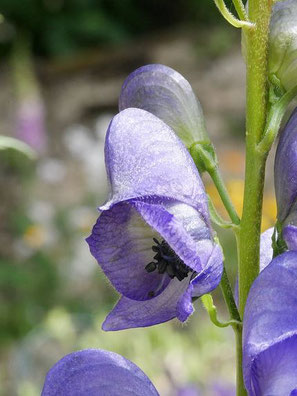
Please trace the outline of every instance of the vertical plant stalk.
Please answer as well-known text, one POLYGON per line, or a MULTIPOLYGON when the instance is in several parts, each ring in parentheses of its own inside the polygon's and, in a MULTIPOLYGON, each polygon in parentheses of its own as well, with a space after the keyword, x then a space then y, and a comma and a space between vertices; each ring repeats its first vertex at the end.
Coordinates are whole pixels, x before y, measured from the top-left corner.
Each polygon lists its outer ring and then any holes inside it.
POLYGON ((256 23, 256 28, 250 31, 246 31, 247 55, 247 108, 246 131, 246 160, 245 183, 243 209, 239 237, 239 304, 241 316, 243 316, 244 309, 248 293, 251 285, 259 273, 259 257, 260 231, 262 211, 262 204, 265 169, 266 158, 268 153, 260 153, 257 149, 257 145, 260 141, 264 132, 268 108, 267 59, 268 32, 271 10, 271 1, 267 0, 250 0, 249 5, 249 18, 256 23))
POLYGON ((242 363, 242 325, 241 320, 235 301, 233 297, 233 293, 228 279, 225 268, 224 269, 220 286, 231 318, 239 323, 239 324, 232 326, 235 334, 236 350, 236 358, 237 362, 240 362, 240 366, 237 366, 236 374, 237 394, 239 396, 247 395, 244 389, 243 380, 242 363))
POLYGON ((236 349, 237 370, 236 371, 236 395, 239 396, 247 396, 247 393, 244 386, 243 374, 242 365, 242 327, 238 326, 235 333, 236 349))
MULTIPOLYGON (((249 0, 249 20, 257 25, 254 30, 245 30, 247 51, 247 107, 246 130, 246 160, 245 183, 243 209, 239 235, 239 311, 242 318, 249 290, 253 282, 259 273, 260 239, 265 165, 268 152, 264 153, 257 152, 257 145, 260 141, 264 132, 268 108, 267 56, 269 25, 272 4, 272 0, 249 0)), ((237 395, 242 396, 247 394, 239 371, 242 371, 241 347, 242 339, 237 340, 237 380, 237 395)))

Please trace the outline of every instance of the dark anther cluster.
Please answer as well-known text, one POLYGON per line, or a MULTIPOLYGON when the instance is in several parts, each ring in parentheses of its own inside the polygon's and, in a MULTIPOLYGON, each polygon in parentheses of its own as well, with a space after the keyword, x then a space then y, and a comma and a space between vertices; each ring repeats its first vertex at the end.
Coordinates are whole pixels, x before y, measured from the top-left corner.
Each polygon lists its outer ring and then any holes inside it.
POLYGON ((146 271, 150 273, 157 269, 159 274, 163 274, 166 272, 171 279, 175 277, 180 281, 181 281, 188 276, 189 272, 193 272, 193 270, 184 263, 164 240, 160 243, 156 238, 152 238, 156 245, 152 245, 152 249, 155 253, 154 260, 145 266, 146 271))

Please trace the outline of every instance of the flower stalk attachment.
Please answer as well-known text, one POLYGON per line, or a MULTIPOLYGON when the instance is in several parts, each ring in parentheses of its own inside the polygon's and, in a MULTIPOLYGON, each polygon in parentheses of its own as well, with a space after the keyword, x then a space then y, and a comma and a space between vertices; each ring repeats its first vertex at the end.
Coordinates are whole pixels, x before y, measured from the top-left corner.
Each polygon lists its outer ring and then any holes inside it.
POLYGON ((235 320, 230 320, 226 322, 223 322, 217 319, 217 309, 213 302, 212 296, 210 294, 206 294, 200 298, 204 307, 208 313, 209 317, 213 324, 217 326, 218 327, 222 328, 230 326, 242 326, 242 322, 235 320))
POLYGON ((197 167, 200 172, 207 171, 212 179, 218 191, 222 201, 227 211, 234 226, 238 226, 240 223, 240 219, 236 211, 230 198, 219 170, 218 163, 216 155, 214 148, 212 144, 208 144, 194 143, 190 148, 190 153, 197 167))
MULTIPOLYGON (((222 15, 227 21, 229 23, 233 26, 237 28, 255 29, 255 25, 249 21, 244 19, 245 20, 238 19, 233 15, 227 7, 224 1, 225 0, 214 0, 215 3, 217 7, 222 15)), ((234 1, 235 5, 236 3, 236 8, 239 12, 240 17, 245 17, 244 12, 243 14, 244 7, 242 7, 241 1, 234 1)))
POLYGON ((241 0, 232 0, 233 2, 233 4, 240 19, 240 20, 244 21, 248 21, 248 17, 243 3, 241 0))
POLYGON ((233 229, 237 227, 231 222, 228 222, 223 219, 219 214, 216 209, 210 197, 208 195, 208 205, 211 219, 213 223, 224 229, 233 229))
POLYGON ((287 108, 290 103, 297 95, 297 86, 285 93, 278 101, 276 101, 270 108, 264 133, 263 137, 259 144, 257 145, 257 149, 259 153, 264 155, 268 155, 271 147, 279 131, 280 125, 287 108))

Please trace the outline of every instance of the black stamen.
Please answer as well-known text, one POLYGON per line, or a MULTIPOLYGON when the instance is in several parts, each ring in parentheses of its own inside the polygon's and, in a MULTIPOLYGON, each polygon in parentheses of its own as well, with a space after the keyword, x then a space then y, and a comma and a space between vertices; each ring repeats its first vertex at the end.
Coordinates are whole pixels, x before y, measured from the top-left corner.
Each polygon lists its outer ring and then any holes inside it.
POLYGON ((158 267, 158 273, 161 274, 165 273, 166 271, 167 266, 167 262, 165 260, 161 260, 160 262, 159 260, 158 267))
MULTIPOLYGON (((156 245, 152 245, 152 251, 156 253, 153 258, 156 262, 153 261, 147 264, 145 268, 147 272, 152 272, 157 269, 158 273, 161 274, 167 273, 172 280, 175 277, 180 281, 187 277, 189 273, 192 273, 191 278, 196 274, 193 270, 189 267, 179 258, 171 247, 163 239, 160 243, 156 238, 152 238, 156 245)), ((149 297, 154 297, 154 291, 149 291, 149 297)))
POLYGON ((149 271, 149 273, 154 271, 156 268, 156 263, 154 262, 149 262, 151 263, 147 264, 145 268, 148 273, 149 271))

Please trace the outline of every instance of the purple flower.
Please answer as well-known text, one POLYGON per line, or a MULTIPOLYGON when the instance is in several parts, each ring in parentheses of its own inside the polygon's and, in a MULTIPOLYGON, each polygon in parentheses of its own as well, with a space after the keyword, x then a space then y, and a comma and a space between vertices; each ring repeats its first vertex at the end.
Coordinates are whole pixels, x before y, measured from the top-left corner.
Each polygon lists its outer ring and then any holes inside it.
POLYGON ((193 384, 188 384, 184 386, 177 389, 176 396, 201 396, 201 393, 197 386, 193 384))
POLYGON ((250 396, 274 396, 295 395, 297 391, 297 317, 296 313, 297 301, 297 276, 297 252, 292 251, 283 253, 274 259, 260 274, 251 287, 245 310, 243 326, 243 368, 245 385, 250 396))
POLYGON ((95 396, 99 395, 114 396, 128 395, 135 396, 158 396, 159 394, 149 379, 135 364, 121 356, 113 352, 95 349, 88 349, 77 351, 65 356, 52 367, 47 374, 41 396, 60 396, 64 395, 79 396, 95 396))
POLYGON ((278 212, 278 220, 283 226, 283 237, 287 244, 290 250, 297 250, 297 108, 296 108, 287 123, 280 137, 275 158, 275 187, 278 212))
MULTIPOLYGON (((236 392, 234 386, 233 386, 217 382, 209 386, 209 393, 207 393, 213 396, 235 396, 236 392)), ((188 384, 184 386, 177 389, 176 396, 200 396, 204 394, 196 385, 192 384, 188 384)))
POLYGON ((234 386, 221 383, 215 383, 212 388, 212 394, 215 396, 234 396, 236 395, 236 391, 234 386))
POLYGON ((40 99, 35 97, 33 98, 29 98, 23 99, 20 103, 17 110, 16 119, 16 134, 18 138, 25 142, 39 153, 43 153, 46 149, 47 143, 47 139, 45 127, 45 118, 43 105, 40 99))
POLYGON ((123 85, 119 102, 119 111, 133 107, 145 110, 155 115, 171 127, 188 148, 195 142, 210 143, 206 130, 202 109, 200 104, 187 80, 177 72, 169 67, 158 64, 151 64, 139 68, 128 76, 123 85))
POLYGON ((193 311, 192 297, 197 297, 212 290, 219 284, 222 272, 223 260, 221 248, 214 242, 214 237, 210 225, 206 194, 198 172, 187 150, 171 129, 162 121, 150 113, 139 109, 131 108, 123 111, 113 118, 108 129, 105 146, 106 166, 111 192, 108 202, 100 208, 101 213, 93 229, 91 236, 87 239, 91 252, 112 284, 122 296, 103 324, 103 330, 118 330, 127 328, 148 326, 164 322, 176 317, 184 322, 193 311))

